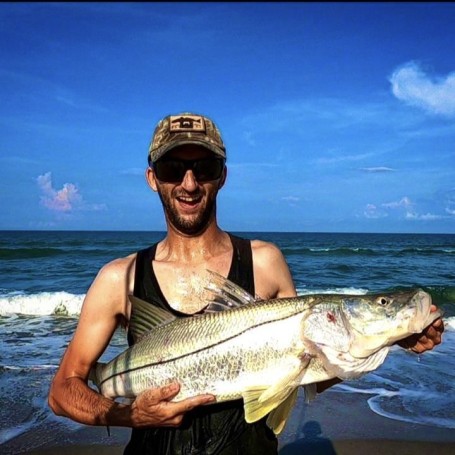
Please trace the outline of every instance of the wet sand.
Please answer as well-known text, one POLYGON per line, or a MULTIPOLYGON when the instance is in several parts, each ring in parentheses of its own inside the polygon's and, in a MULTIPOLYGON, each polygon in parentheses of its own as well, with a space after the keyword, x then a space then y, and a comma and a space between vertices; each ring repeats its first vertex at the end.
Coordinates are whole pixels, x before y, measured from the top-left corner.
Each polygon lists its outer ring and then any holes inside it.
MULTIPOLYGON (((303 396, 300 396, 284 431, 280 436, 279 455, 363 455, 367 454, 382 455, 416 455, 434 453, 441 455, 455 455, 455 430, 389 419, 373 413, 368 407, 366 397, 329 390, 325 392, 309 405, 303 405, 303 396)), ((70 431, 58 425, 57 419, 53 430, 49 425, 21 435, 0 446, 0 453, 7 455, 16 455, 24 453, 32 455, 120 455, 129 438, 130 430, 122 428, 112 428, 110 437, 105 428, 85 427, 81 426, 77 431, 70 431)))
MULTIPOLYGON (((302 455, 306 454, 310 455, 363 455, 367 454, 382 455, 426 455, 434 453, 440 455, 454 455, 455 443, 434 443, 410 441, 370 440, 345 440, 347 441, 323 442, 317 443, 281 450, 279 455, 285 455, 296 454, 302 455)), ((28 452, 31 455, 123 455, 123 446, 89 446, 79 445, 81 446, 62 447, 36 451, 28 452)))

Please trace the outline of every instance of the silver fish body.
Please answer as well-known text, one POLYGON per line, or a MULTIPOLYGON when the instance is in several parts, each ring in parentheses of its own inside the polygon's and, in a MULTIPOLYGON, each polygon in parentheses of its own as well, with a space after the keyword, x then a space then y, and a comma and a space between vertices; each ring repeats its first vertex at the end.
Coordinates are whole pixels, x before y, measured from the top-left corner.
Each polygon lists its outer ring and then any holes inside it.
MULTIPOLYGON (((156 307, 132 297, 134 321, 141 321, 143 334, 134 345, 106 364, 98 364, 91 377, 103 395, 111 398, 136 396, 147 388, 161 386, 175 380, 182 385, 175 401, 203 393, 214 394, 219 402, 243 398, 245 406, 245 417, 248 422, 253 422, 270 413, 268 423, 277 434, 282 430, 296 397, 298 387, 337 377, 344 379, 358 377, 381 366, 392 343, 420 331, 440 315, 430 312, 431 298, 426 292, 419 290, 393 294, 356 296, 350 295, 320 294, 253 302, 253 298, 235 285, 214 275, 214 291, 218 300, 233 308, 223 311, 212 311, 193 317, 175 319, 156 307)), ((220 307, 220 303, 214 303, 213 309, 220 307)))

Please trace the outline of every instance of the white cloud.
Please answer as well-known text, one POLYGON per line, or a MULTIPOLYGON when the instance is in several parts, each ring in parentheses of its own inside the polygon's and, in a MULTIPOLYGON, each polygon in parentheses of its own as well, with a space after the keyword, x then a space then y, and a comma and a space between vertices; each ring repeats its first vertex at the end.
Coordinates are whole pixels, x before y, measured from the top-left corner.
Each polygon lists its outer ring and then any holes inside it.
POLYGON ((406 196, 401 199, 401 200, 382 204, 382 207, 389 208, 393 209, 403 207, 410 210, 413 204, 411 200, 406 196))
POLYGON ((450 73, 445 77, 432 77, 424 72, 417 62, 410 61, 406 63, 395 70, 389 79, 392 85, 392 93, 399 99, 407 104, 421 108, 432 114, 437 114, 447 116, 455 116, 455 72, 450 73))
POLYGON ((291 204, 292 205, 296 205, 294 204, 300 201, 300 197, 292 196, 284 196, 286 197, 282 197, 281 200, 285 201, 291 204))
POLYGON ((69 213, 78 210, 87 210, 94 211, 105 210, 106 208, 105 204, 86 204, 76 185, 72 183, 65 183, 59 191, 53 187, 51 171, 44 174, 39 176, 38 176, 36 180, 41 192, 41 204, 50 210, 62 213, 69 213))
POLYGON ((375 173, 390 172, 394 172, 395 170, 395 169, 383 166, 377 166, 379 167, 374 167, 362 168, 359 170, 369 173, 375 173))
POLYGON ((367 205, 364 211, 364 216, 369 219, 377 219, 386 217, 389 215, 383 210, 379 209, 376 205, 372 204, 367 204, 367 205))
POLYGON ((81 202, 82 198, 77 187, 73 184, 69 183, 65 183, 62 189, 59 190, 53 189, 51 173, 50 172, 39 176, 37 180, 38 185, 42 192, 41 201, 42 205, 51 210, 59 212, 69 212, 73 210, 74 206, 81 202))
POLYGON ((412 201, 408 196, 404 196, 399 200, 381 204, 378 206, 374 204, 368 204, 364 210, 364 215, 366 218, 373 219, 382 218, 395 215, 402 216, 407 220, 415 220, 428 221, 442 219, 447 217, 430 213, 420 214, 412 201))
POLYGON ((360 161, 370 157, 374 154, 371 153, 362 153, 364 154, 350 155, 342 155, 334 157, 326 157, 318 158, 315 162, 321 164, 331 164, 343 162, 360 161))

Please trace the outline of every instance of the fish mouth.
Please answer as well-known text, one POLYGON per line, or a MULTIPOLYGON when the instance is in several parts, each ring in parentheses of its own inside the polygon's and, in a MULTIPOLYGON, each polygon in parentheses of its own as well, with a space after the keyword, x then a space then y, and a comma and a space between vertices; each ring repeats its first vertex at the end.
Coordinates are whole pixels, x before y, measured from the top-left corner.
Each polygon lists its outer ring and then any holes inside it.
POLYGON ((432 304, 432 299, 429 293, 422 290, 418 290, 413 298, 413 302, 415 306, 415 316, 409 320, 408 331, 411 333, 420 333, 423 329, 429 325, 436 319, 441 316, 439 312, 430 313, 430 309, 432 304))

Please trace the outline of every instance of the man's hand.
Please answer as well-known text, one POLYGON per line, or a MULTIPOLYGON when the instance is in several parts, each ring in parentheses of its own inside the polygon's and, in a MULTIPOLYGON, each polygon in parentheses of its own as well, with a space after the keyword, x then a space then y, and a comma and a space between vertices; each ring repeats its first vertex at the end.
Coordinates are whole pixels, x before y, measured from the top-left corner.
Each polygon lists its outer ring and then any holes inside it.
MULTIPOLYGON (((440 344, 442 340, 442 334, 444 330, 444 324, 442 319, 438 318, 430 325, 424 329, 421 333, 412 335, 409 337, 397 343, 400 346, 419 354, 429 350, 432 350, 435 346, 440 344)), ((431 313, 437 310, 436 306, 432 304, 431 313)))
POLYGON ((155 427, 176 427, 180 425, 183 419, 185 413, 198 406, 215 402, 215 397, 212 395, 202 395, 175 402, 170 401, 180 392, 180 385, 177 383, 172 383, 166 386, 147 390, 140 394, 131 405, 132 417, 134 423, 134 427, 138 428, 155 427))

